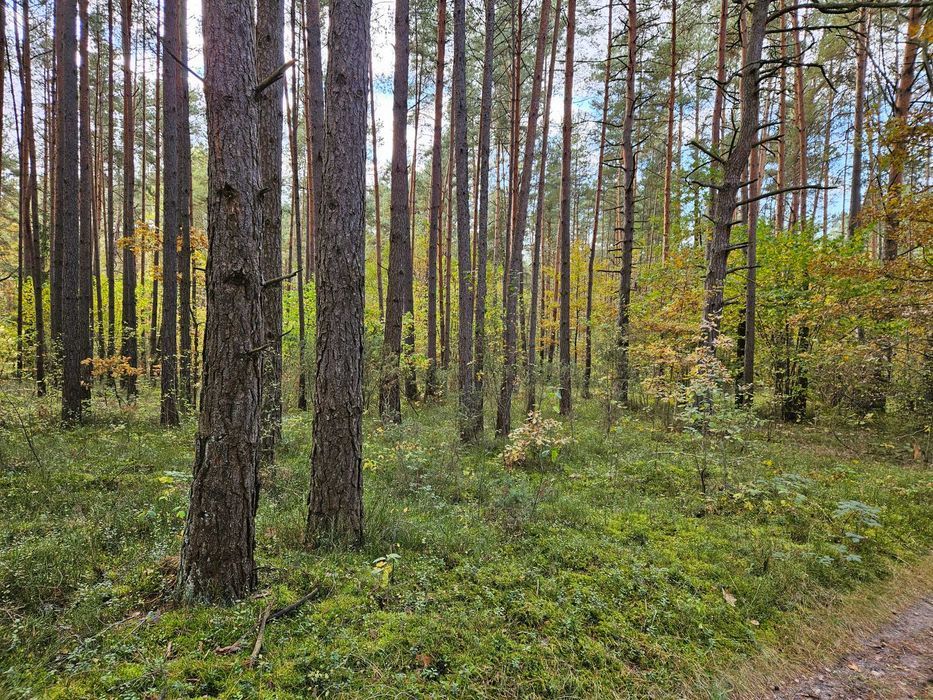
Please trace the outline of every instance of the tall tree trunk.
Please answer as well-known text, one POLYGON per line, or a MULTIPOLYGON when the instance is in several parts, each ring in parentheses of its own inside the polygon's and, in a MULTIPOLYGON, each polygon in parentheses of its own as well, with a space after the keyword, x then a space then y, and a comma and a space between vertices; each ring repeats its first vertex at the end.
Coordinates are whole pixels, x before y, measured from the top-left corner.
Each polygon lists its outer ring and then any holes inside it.
MULTIPOLYGON (((559 245, 561 258, 559 303, 560 313, 559 338, 560 368, 560 396, 559 407, 561 415, 569 415, 572 407, 571 396, 570 323, 570 289, 571 187, 572 109, 576 0, 568 0, 567 14, 564 97, 562 135, 562 162, 560 196, 560 218, 559 245)), ((634 0, 630 0, 630 16, 634 9, 634 0)))
POLYGON ((91 136, 92 130, 90 105, 89 34, 88 0, 80 0, 79 5, 81 31, 79 43, 80 66, 79 119, 80 144, 79 219, 80 243, 79 280, 79 311, 81 322, 79 333, 81 360, 81 394, 84 401, 89 402, 91 394, 92 374, 90 361, 93 357, 91 328, 92 320, 92 306, 93 216, 93 174, 94 166, 91 136))
MULTIPOLYGON (((157 41, 156 50, 156 62, 154 98, 155 106, 154 147, 154 210, 153 215, 155 232, 162 234, 161 204, 162 156, 163 152, 162 135, 162 111, 163 103, 161 86, 162 82, 161 76, 163 56, 162 43, 157 41)), ((148 354, 150 362, 149 369, 151 375, 159 353, 158 327, 159 323, 159 288, 158 275, 154 274, 151 287, 151 301, 149 325, 148 354)), ((162 33, 162 4, 158 3, 157 7, 156 30, 162 33)), ((156 245, 153 251, 153 270, 160 266, 160 249, 156 245)))
POLYGON ((191 263, 191 214, 192 176, 188 78, 187 69, 188 58, 187 31, 187 0, 179 0, 179 14, 178 47, 180 63, 176 68, 178 110, 177 114, 178 164, 178 207, 179 239, 177 267, 179 272, 178 279, 178 380, 181 387, 177 389, 182 406, 190 406, 193 398, 193 386, 191 360, 191 263))
POLYGON ((135 176, 134 147, 135 143, 134 126, 135 122, 133 92, 133 78, 131 66, 132 14, 132 0, 121 0, 122 5, 121 30, 124 81, 123 90, 123 236, 121 242, 123 261, 121 346, 120 354, 129 364, 130 371, 123 378, 123 384, 128 396, 135 396, 137 391, 135 370, 139 367, 138 356, 136 293, 136 253, 134 192, 135 176))
MULTIPOLYGON (((787 84, 786 69, 787 57, 786 34, 786 15, 782 14, 780 19, 779 46, 779 64, 778 127, 779 131, 776 180, 775 229, 779 234, 785 230, 786 210, 786 197, 784 191, 787 185, 786 166, 786 159, 787 101, 787 84)), ((779 3, 783 9, 783 0, 779 3)))
POLYGON ((114 81, 115 49, 113 34, 114 16, 113 0, 107 0, 108 71, 108 84, 107 153, 107 184, 105 266, 108 283, 107 290, 108 325, 107 336, 108 340, 107 355, 113 358, 116 348, 115 247, 114 172, 114 136, 115 112, 114 103, 115 85, 114 81))
POLYGON ((320 205, 322 194, 322 177, 325 140, 325 106, 321 38, 321 7, 320 0, 308 0, 306 24, 306 45, 308 109, 311 140, 311 160, 308 165, 311 172, 311 188, 309 206, 310 215, 308 235, 307 266, 307 279, 312 279, 315 275, 316 244, 320 226, 317 219, 320 212, 320 205))
POLYGON ((180 211, 182 207, 179 166, 180 154, 179 132, 180 122, 178 93, 179 89, 180 23, 179 0, 166 0, 165 5, 163 45, 165 49, 162 80, 164 104, 162 142, 164 150, 163 163, 164 180, 162 254, 162 299, 160 357, 161 392, 160 421, 163 426, 175 426, 179 424, 177 380, 177 336, 178 242, 180 235, 180 211))
POLYGON ((393 98, 393 144, 391 178, 390 227, 388 282, 379 404, 381 418, 386 422, 401 423, 401 395, 400 384, 403 324, 407 307, 409 276, 407 271, 411 264, 411 254, 409 234, 409 194, 407 140, 409 49, 409 0, 396 0, 395 17, 395 56, 393 98))
POLYGON ((885 224, 884 241, 882 258, 886 261, 894 261, 898 256, 901 195, 904 184, 904 171, 908 156, 906 134, 909 128, 908 119, 915 80, 915 65, 923 26, 923 8, 918 5, 910 8, 907 23, 907 38, 903 53, 895 94, 891 119, 893 125, 890 164, 888 179, 888 191, 892 199, 892 205, 888 207, 885 224))
POLYGON ((628 403, 630 382, 629 369, 629 332, 634 240, 636 168, 633 134, 636 98, 635 91, 635 79, 637 68, 637 0, 628 0, 628 19, 625 106, 621 139, 623 212, 621 249, 622 257, 620 275, 619 303, 617 320, 616 397, 620 403, 628 403))
MULTIPOLYGON (((592 327, 593 289, 597 238, 600 220, 604 161, 608 115, 610 70, 612 54, 612 20, 613 6, 610 0, 608 18, 606 64, 604 73, 603 102, 601 115, 599 153, 597 163, 597 176, 594 207, 594 218, 588 259, 585 327, 584 375, 581 396, 589 399, 592 362, 592 327)), ((665 182, 665 211, 664 260, 666 261, 670 202, 670 185, 671 155, 670 150, 673 122, 673 78, 675 62, 672 58, 671 97, 668 130, 668 143, 667 178, 665 182)), ((673 2, 673 31, 676 36, 676 0, 673 2)), ((675 51, 674 44, 671 51, 675 51)))
POLYGON ((511 402, 517 371, 517 322, 524 242, 532 175, 534 167, 534 153, 539 112, 543 69, 551 7, 550 0, 543 0, 540 12, 530 99, 525 137, 525 144, 521 175, 515 179, 518 183, 517 195, 513 203, 510 248, 508 259, 506 309, 503 334, 504 356, 503 380, 498 403, 496 431, 499 436, 507 436, 511 430, 511 402))
POLYGON ((478 430, 482 432, 484 411, 484 375, 486 348, 485 325, 487 289, 488 233, 488 206, 493 87, 495 36, 495 0, 485 0, 485 28, 478 152, 476 230, 474 242, 475 252, 476 282, 474 316, 474 356, 478 430))
POLYGON ((21 88, 23 112, 21 169, 28 184, 22 196, 24 205, 21 211, 21 222, 28 245, 29 265, 33 289, 35 342, 35 378, 38 396, 44 396, 46 392, 45 367, 45 337, 42 274, 43 270, 40 228, 35 136, 33 109, 29 4, 24 2, 22 16, 23 39, 21 63, 21 88))
MULTIPOLYGON (((276 443, 280 440, 282 415, 281 394, 282 362, 282 281, 272 282, 281 278, 282 154, 283 86, 280 78, 259 96, 259 123, 260 211, 262 248, 261 271, 264 282, 262 292, 262 311, 265 349, 262 354, 262 414, 261 457, 268 463, 272 463, 276 443)), ((284 0, 267 0, 257 4, 256 44, 257 78, 262 79, 272 74, 284 64, 284 31, 285 17, 284 0)))
POLYGON ((458 281, 458 378, 461 439, 465 441, 475 439, 480 433, 483 420, 479 414, 475 385, 475 368, 473 364, 473 294, 468 196, 469 192, 469 172, 467 146, 466 65, 466 0, 454 0, 454 20, 452 84, 453 94, 452 146, 456 173, 456 202, 458 281))
POLYGON ((83 397, 81 362, 84 356, 88 319, 87 314, 82 315, 80 292, 80 265, 81 247, 79 223, 79 154, 78 131, 75 126, 78 122, 78 87, 76 57, 78 49, 76 31, 76 3, 68 0, 55 0, 56 81, 57 110, 56 115, 56 234, 60 240, 62 297, 61 302, 61 330, 63 354, 62 419, 67 424, 81 422, 83 397))
POLYGON ((714 349, 720 326, 723 307, 723 291, 730 248, 730 235, 734 220, 737 195, 747 168, 750 154, 756 142, 759 128, 760 77, 762 50, 768 19, 769 0, 757 0, 751 9, 746 50, 746 59, 740 73, 741 78, 740 99, 741 118, 730 152, 722 161, 722 180, 715 190, 712 209, 713 229, 708 258, 708 268, 705 281, 705 300, 701 336, 704 343, 710 350, 714 349))
MULTIPOLYGON (((536 388, 538 371, 536 361, 536 350, 538 334, 539 316, 538 301, 540 296, 541 305, 540 313, 543 320, 545 305, 545 292, 541 267, 543 245, 542 228, 544 211, 551 103, 553 91, 555 67, 562 8, 561 0, 556 0, 551 40, 550 53, 541 138, 541 156, 539 162, 534 234, 533 239, 530 302, 526 367, 526 414, 534 411, 537 405, 536 388)), ((543 342, 541 348, 543 352, 543 342)))
MULTIPOLYGON (((260 436, 262 314, 261 241, 259 201, 260 177, 254 29, 250 0, 203 0, 203 21, 208 147, 208 215, 207 320, 204 344, 204 374, 190 500, 182 546, 176 594, 185 602, 233 601, 245 597, 257 582, 254 558, 260 436)), ((169 2, 166 8, 167 35, 173 28, 169 2)), ((166 139, 166 157, 172 148, 172 141, 166 139)), ((166 76, 165 89, 169 90, 170 76, 166 76)))
POLYGON ((669 84, 667 108, 668 112, 665 165, 663 221, 662 226, 662 264, 666 264, 669 256, 672 218, 671 205, 674 155, 673 150, 674 128, 674 118, 676 91, 676 78, 678 61, 677 46, 677 0, 672 0, 671 11, 671 36, 669 84))
POLYGON ((323 196, 320 209, 320 236, 317 252, 317 364, 307 539, 310 544, 331 541, 359 544, 363 536, 362 464, 364 264, 365 244, 365 203, 367 58, 370 54, 370 0, 354 0, 332 4, 328 46, 327 101, 323 196))
POLYGON ((372 58, 370 54, 369 65, 369 100, 372 123, 371 137, 372 141, 372 152, 375 225, 375 266, 376 270, 378 306, 380 321, 384 316, 383 268, 382 257, 382 232, 379 172, 377 150, 378 146, 376 116, 375 109, 372 58))
POLYGON ((799 188, 794 191, 792 199, 792 216, 791 225, 798 224, 802 232, 806 228, 807 222, 807 204, 806 187, 808 176, 808 142, 803 64, 804 59, 802 44, 800 38, 798 14, 796 8, 790 14, 791 18, 795 60, 795 78, 794 82, 795 98, 794 110, 798 141, 798 161, 797 184, 799 188))
MULTIPOLYGON (((437 381, 437 320, 438 252, 440 231, 442 178, 442 121, 444 97, 444 74, 446 39, 446 19, 447 9, 446 0, 438 0, 437 15, 437 30, 434 99, 434 117, 431 162, 431 183, 427 275, 427 351, 428 367, 426 381, 426 396, 436 396, 440 390, 437 381)), ((486 71, 492 71, 484 63, 483 86, 485 92, 487 79, 486 71)), ((481 127, 480 157, 482 158, 482 133, 485 123, 481 127)), ((479 269, 477 274, 482 275, 485 287, 485 270, 479 269)), ((487 20, 489 13, 489 6, 496 0, 487 0, 487 20)), ((484 99, 492 99, 483 92, 484 99)), ((482 110, 482 114, 488 120, 486 112, 482 110)), ((476 286, 479 294, 479 278, 476 286)), ((487 45, 487 59, 490 49, 487 45)), ((487 32, 491 31, 487 24, 487 32)))
POLYGON ((853 155, 848 225, 843 231, 847 239, 853 235, 859 224, 858 220, 862 202, 862 155, 864 135, 865 92, 866 69, 868 52, 867 37, 870 16, 866 7, 859 10, 859 23, 856 36, 855 81, 854 91, 855 95, 853 114, 853 155))

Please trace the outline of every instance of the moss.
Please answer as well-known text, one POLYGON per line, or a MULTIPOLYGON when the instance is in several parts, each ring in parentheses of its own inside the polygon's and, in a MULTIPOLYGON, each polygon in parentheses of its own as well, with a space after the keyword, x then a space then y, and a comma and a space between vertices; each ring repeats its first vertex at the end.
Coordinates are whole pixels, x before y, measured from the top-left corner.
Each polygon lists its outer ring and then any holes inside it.
POLYGON ((64 433, 22 407, 43 462, 40 468, 13 422, 0 422, 5 467, 0 477, 0 596, 7 614, 0 617, 0 695, 15 697, 239 698, 368 697, 655 697, 673 694, 701 669, 752 656, 792 616, 837 594, 884 579, 896 563, 927 551, 933 539, 933 492, 929 473, 884 461, 854 461, 805 427, 780 434, 776 441, 762 433, 716 453, 706 494, 701 493, 695 467, 696 443, 631 417, 607 435, 597 406, 582 405, 574 427, 575 441, 548 470, 504 470, 495 441, 465 448, 455 441, 453 406, 420 407, 400 429, 367 424, 365 485, 367 542, 361 552, 308 553, 302 544, 310 433, 306 415, 288 416, 278 462, 265 473, 257 528, 261 597, 223 608, 174 608, 170 596, 188 487, 192 420, 176 432, 158 429, 156 397, 145 395, 132 415, 99 406, 92 426, 64 433), (269 624, 258 664, 246 664, 262 609, 293 602, 314 588, 320 595, 290 616, 269 624), (391 582, 384 587, 370 574, 372 559, 393 552, 400 554, 391 582), (859 502, 876 510, 836 513, 842 501, 859 502), (858 518, 877 512, 877 527, 858 518))

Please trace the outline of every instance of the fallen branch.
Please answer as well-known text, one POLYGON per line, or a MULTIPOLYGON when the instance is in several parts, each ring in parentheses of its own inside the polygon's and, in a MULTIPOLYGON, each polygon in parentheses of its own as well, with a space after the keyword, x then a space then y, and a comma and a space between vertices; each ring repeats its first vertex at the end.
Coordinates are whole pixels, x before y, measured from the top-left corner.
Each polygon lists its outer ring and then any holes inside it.
POLYGON ((256 662, 261 651, 266 626, 271 610, 271 603, 266 606, 260 618, 257 635, 250 657, 247 663, 249 666, 253 666, 256 662))
POLYGON ((317 596, 318 590, 316 587, 307 594, 293 603, 269 614, 267 621, 271 621, 291 614, 298 610, 303 605, 317 596))

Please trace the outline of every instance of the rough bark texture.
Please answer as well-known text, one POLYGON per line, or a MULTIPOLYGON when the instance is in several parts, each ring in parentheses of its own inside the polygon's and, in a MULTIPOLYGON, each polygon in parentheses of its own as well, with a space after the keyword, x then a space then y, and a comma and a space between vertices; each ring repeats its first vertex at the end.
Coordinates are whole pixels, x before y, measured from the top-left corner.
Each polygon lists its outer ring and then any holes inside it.
MULTIPOLYGON (((282 119, 283 80, 279 79, 259 95, 259 133, 261 192, 260 205, 262 252, 261 263, 263 281, 270 281, 281 277, 281 236, 282 146, 283 142, 282 119)), ((274 448, 280 436, 282 415, 281 396, 282 352, 282 282, 263 285, 262 304, 265 349, 262 355, 262 412, 263 416, 261 453, 264 460, 271 462, 274 457, 274 448)), ((257 76, 260 80, 271 74, 284 64, 284 29, 285 17, 284 0, 267 0, 257 5, 256 45, 257 49, 257 76)))
POLYGON ((508 260, 504 327, 503 331, 504 361, 503 380, 498 403, 496 431, 499 436, 507 436, 511 429, 511 402, 517 371, 517 322, 524 241, 536 141, 537 122, 539 114, 542 78, 548 26, 550 17, 550 0, 543 0, 540 12, 527 124, 525 134, 525 143, 523 160, 517 195, 513 204, 510 248, 508 260))
POLYGON ((487 285, 488 235, 488 195, 493 86, 495 31, 495 0, 485 0, 485 33, 478 152, 478 193, 475 250, 476 281, 474 319, 475 388, 477 400, 478 430, 482 430, 484 407, 484 372, 486 347, 485 328, 487 285))
POLYGON ((570 302, 570 274, 571 188, 572 105, 576 0, 569 0, 567 11, 564 99, 562 133, 562 166, 561 177, 559 246, 561 254, 559 303, 560 321, 559 329, 560 395, 559 407, 561 415, 568 415, 571 411, 570 302))
POLYGON ((671 9, 671 37, 669 82, 667 112, 667 129, 665 163, 664 196, 664 203, 662 227, 662 263, 666 263, 669 255, 670 245, 672 215, 671 207, 674 153, 673 149, 674 127, 674 116, 676 92, 677 54, 677 0, 672 0, 671 9))
POLYGON ((311 155, 311 195, 309 203, 310 216, 309 220, 307 262, 306 268, 308 280, 314 277, 317 239, 320 227, 318 219, 322 194, 322 180, 325 132, 325 119, 324 84, 322 61, 321 34, 321 7, 320 0, 309 0, 307 8, 307 27, 306 46, 308 107, 311 141, 310 145, 311 155))
POLYGON ((557 49, 562 8, 561 0, 557 0, 555 7, 543 119, 541 143, 541 155, 539 163, 535 221, 532 250, 530 305, 526 366, 526 413, 533 411, 537 405, 536 389, 538 369, 536 359, 539 313, 543 316, 545 311, 543 281, 541 270, 541 263, 543 246, 542 231, 544 211, 550 117, 557 49), (540 311, 538 307, 539 296, 541 303, 540 311))
MULTIPOLYGON (((133 82, 131 64, 131 38, 132 0, 122 0, 121 27, 123 59, 123 202, 123 229, 122 252, 123 259, 121 353, 133 371, 138 367, 138 359, 136 293, 136 267, 134 231, 135 219, 134 194, 135 173, 134 152, 134 120, 133 82)), ((136 395, 136 377, 131 373, 125 376, 123 382, 128 396, 136 395)))
MULTIPOLYGON (((442 169, 442 120, 444 96, 444 75, 446 32, 446 0, 438 0, 434 108, 434 118, 431 160, 431 187, 429 216, 427 282, 428 307, 427 312, 427 350, 428 366, 426 382, 426 395, 435 396, 439 390, 437 382, 437 288, 438 280, 437 269, 441 211, 442 169)), ((488 4, 495 0, 486 0, 488 4)))
POLYGON ((320 210, 320 236, 317 251, 317 364, 307 538, 309 545, 331 541, 358 545, 363 537, 362 468, 362 426, 363 402, 362 381, 364 278, 367 100, 367 58, 370 52, 370 0, 338 0, 332 4, 328 49, 326 134, 324 160, 324 187, 320 210))
POLYGON ((635 104, 635 78, 637 67, 637 8, 635 0, 628 0, 628 22, 625 106, 623 121, 621 149, 622 163, 622 201, 621 262, 616 345, 616 399, 622 403, 628 403, 630 378, 629 373, 629 330, 634 238, 636 169, 633 135, 635 104))
POLYGON ((401 422, 400 362, 402 353, 402 334, 408 294, 406 287, 410 279, 407 271, 411 264, 411 252, 409 234, 409 191, 407 141, 409 44, 409 0, 396 0, 395 15, 395 56, 393 98, 393 145, 391 171, 389 264, 379 403, 381 419, 395 423, 401 422))
MULTIPOLYGON (((603 175, 609 100, 609 87, 612 52, 612 30, 613 4, 610 0, 609 7, 607 31, 607 48, 603 90, 603 100, 601 116, 599 149, 597 163, 597 176, 594 207, 594 215, 588 260, 585 329, 584 374, 581 394, 583 398, 589 398, 592 366, 592 326, 593 288, 595 267, 596 247, 600 221, 603 175)), ((672 105, 669 117, 668 142, 668 180, 670 171, 670 152, 672 129, 673 109, 672 105)), ((669 183, 666 179, 665 190, 666 203, 665 216, 669 215, 669 183)), ((664 249, 666 249, 668 221, 665 217, 664 249)), ((673 76, 671 82, 671 95, 673 95, 673 76)), ((676 30, 676 19, 673 26, 676 30)), ((676 8, 673 12, 676 18, 676 8)))
POLYGON ((768 17, 769 0, 757 0, 752 7, 748 30, 747 58, 740 72, 741 80, 740 100, 741 116, 738 130, 732 143, 732 148, 722 164, 722 181, 715 189, 712 210, 713 227, 708 258, 708 268, 705 281, 705 301, 701 337, 708 348, 713 348, 719 331, 723 307, 723 288, 726 274, 731 230, 733 225, 737 194, 742 183, 752 149, 757 138, 759 126, 759 79, 761 68, 762 49, 768 17))
POLYGON ((466 15, 465 0, 454 0, 454 21, 452 86, 453 90, 453 148, 456 176, 457 259, 458 263, 458 378, 461 439, 467 441, 477 438, 482 428, 482 417, 479 413, 475 384, 475 371, 472 345, 474 300, 472 278, 469 211, 469 172, 467 146, 466 71, 466 15))
MULTIPOLYGON (((86 409, 91 395, 92 377, 90 360, 93 356, 91 329, 92 315, 92 256, 94 235, 93 216, 93 188, 94 168, 90 104, 89 39, 88 0, 80 0, 79 7, 81 31, 79 43, 79 54, 81 61, 79 72, 79 129, 80 137, 79 158, 80 162, 79 197, 79 228, 80 232, 79 287, 78 311, 80 322, 78 329, 81 358, 81 375, 80 390, 86 409)), ((75 319, 68 319, 67 323, 74 323, 75 319)))
POLYGON ((182 205, 179 183, 179 82, 177 71, 182 70, 178 64, 179 50, 179 0, 166 0, 164 7, 164 55, 162 80, 164 103, 162 142, 164 150, 163 161, 164 188, 162 222, 162 291, 160 361, 161 390, 160 421, 163 426, 175 426, 179 424, 177 385, 177 322, 178 260, 177 243, 180 231, 179 211, 182 205))
POLYGON ((256 79, 253 20, 250 0, 205 0, 203 18, 208 146, 208 211, 207 318, 204 342, 204 376, 190 500, 182 548, 177 593, 183 601, 227 601, 243 598, 256 584, 254 519, 258 500, 261 377, 259 349, 262 343, 259 188, 258 106, 253 93, 256 79))
POLYGON ((178 348, 178 396, 183 409, 193 403, 193 387, 191 345, 191 320, 192 316, 191 301, 191 211, 192 177, 188 76, 187 67, 188 62, 187 27, 187 0, 179 0, 178 56, 181 62, 176 71, 178 112, 177 116, 179 209, 178 214, 179 233, 178 262, 178 348))
POLYGON ((78 174, 79 155, 78 132, 75 128, 78 118, 76 3, 72 0, 56 0, 55 7, 56 79, 56 144, 57 148, 55 188, 56 234, 60 241, 62 294, 61 325, 63 358, 62 419, 65 423, 80 422, 82 415, 81 364, 84 349, 81 330, 88 322, 87 316, 81 317, 79 260, 80 250, 78 174))

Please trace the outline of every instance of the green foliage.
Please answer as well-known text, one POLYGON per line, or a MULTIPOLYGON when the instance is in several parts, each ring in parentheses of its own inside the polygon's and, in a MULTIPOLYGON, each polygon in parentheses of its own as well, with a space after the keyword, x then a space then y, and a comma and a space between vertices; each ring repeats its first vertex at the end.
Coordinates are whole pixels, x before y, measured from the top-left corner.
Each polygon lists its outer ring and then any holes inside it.
POLYGON ((928 550, 933 539, 930 473, 865 455, 854 459, 829 433, 797 425, 779 432, 739 421, 718 403, 705 430, 669 430, 628 412, 606 433, 598 400, 579 405, 571 444, 545 469, 504 469, 500 441, 463 447, 452 430, 455 407, 444 403, 407 415, 404 426, 386 428, 368 419, 364 471, 367 544, 358 552, 310 553, 301 544, 308 474, 309 416, 288 413, 277 462, 265 478, 257 522, 258 596, 226 608, 176 608, 170 601, 187 498, 192 420, 175 432, 157 428, 157 395, 146 391, 135 409, 95 404, 94 423, 76 431, 59 430, 54 403, 13 397, 0 404, 0 663, 2 697, 98 698, 513 697, 675 696, 699 668, 721 667, 755 652, 788 617, 789 612, 886 575, 894 563, 928 550), (247 664, 261 611, 291 604, 314 589, 318 594, 290 616, 269 622, 258 663, 247 664), (706 495, 696 481, 695 455, 705 439, 711 460, 706 495))

